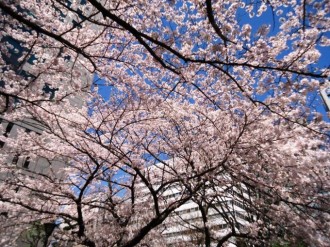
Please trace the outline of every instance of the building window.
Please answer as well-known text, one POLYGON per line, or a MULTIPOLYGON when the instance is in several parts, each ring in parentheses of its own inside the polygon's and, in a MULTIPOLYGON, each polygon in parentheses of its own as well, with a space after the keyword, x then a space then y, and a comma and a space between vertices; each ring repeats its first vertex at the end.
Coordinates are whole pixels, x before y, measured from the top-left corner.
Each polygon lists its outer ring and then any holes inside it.
POLYGON ((12 129, 14 125, 14 123, 10 122, 9 122, 6 127, 6 129, 4 135, 4 136, 8 137, 8 135, 12 129))
POLYGON ((23 168, 28 169, 28 168, 30 164, 30 157, 27 157, 24 162, 23 164, 23 168))
POLYGON ((51 100, 54 99, 56 91, 58 91, 58 88, 51 88, 49 84, 45 83, 44 87, 42 88, 43 94, 49 95, 49 99, 51 100))
MULTIPOLYGON (((6 137, 8 137, 8 135, 12 129, 14 125, 14 123, 9 122, 6 127, 5 132, 3 135, 6 137)), ((1 141, 0 142, 0 148, 3 148, 5 144, 5 142, 1 141)), ((1 123, 2 119, 0 118, 1 119, 0 123, 1 123)))
POLYGON ((19 154, 15 154, 12 160, 12 164, 16 165, 18 162, 19 158, 19 154))

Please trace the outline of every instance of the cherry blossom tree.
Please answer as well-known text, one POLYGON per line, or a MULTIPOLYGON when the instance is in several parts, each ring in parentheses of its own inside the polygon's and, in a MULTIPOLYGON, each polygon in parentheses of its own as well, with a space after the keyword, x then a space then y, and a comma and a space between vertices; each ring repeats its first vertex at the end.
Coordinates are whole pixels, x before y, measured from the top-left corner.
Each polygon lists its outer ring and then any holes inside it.
POLYGON ((195 201, 203 220, 198 224, 186 222, 204 246, 224 246, 233 240, 255 246, 301 240, 311 246, 328 246, 330 242, 329 153, 329 124, 317 110, 320 104, 317 92, 321 84, 327 83, 330 75, 329 64, 322 63, 322 52, 329 48, 330 6, 327 1, 193 1, 141 1, 77 1, 53 0, 49 1, 1 0, 1 57, 0 102, 1 119, 12 122, 30 118, 43 126, 42 134, 18 129, 15 137, 4 134, 0 140, 9 146, 0 156, 0 222, 1 245, 11 246, 21 232, 33 224, 49 222, 61 223, 61 227, 52 235, 64 246, 83 244, 87 246, 166 246, 166 240, 162 232, 171 222, 179 207, 189 201, 195 201), (10 164, 14 154, 27 155, 34 163, 41 159, 49 164, 47 172, 21 168, 10 164), (245 209, 245 224, 240 226, 236 215, 228 212, 228 206, 218 207, 213 206, 227 200, 228 195, 245 209), (224 235, 211 227, 208 212, 213 207, 229 227, 224 235), (165 193, 174 186, 180 188, 180 195, 169 200, 165 193))

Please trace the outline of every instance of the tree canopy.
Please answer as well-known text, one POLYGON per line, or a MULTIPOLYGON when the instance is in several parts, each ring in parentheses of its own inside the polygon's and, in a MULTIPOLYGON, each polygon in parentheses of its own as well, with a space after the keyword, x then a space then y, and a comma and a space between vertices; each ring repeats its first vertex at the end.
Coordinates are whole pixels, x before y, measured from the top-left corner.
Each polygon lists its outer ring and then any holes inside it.
POLYGON ((65 246, 74 243, 90 246, 162 246, 166 244, 162 230, 179 207, 189 201, 195 202, 202 217, 201 224, 186 223, 198 236, 203 246, 225 246, 234 239, 239 243, 267 246, 282 242, 302 242, 312 246, 329 246, 330 240, 329 124, 326 115, 322 114, 318 89, 329 82, 330 64, 325 57, 330 45, 330 2, 320 0, 289 1, 163 0, 110 1, 106 0, 49 0, 0 0, 1 15, 0 108, 2 122, 15 123, 28 119, 42 125, 42 134, 18 128, 15 135, 9 135, 4 128, 0 140, 7 145, 0 154, 0 244, 8 247, 23 230, 41 222, 62 222, 66 229, 58 230, 53 235, 65 246), (239 226, 238 218, 225 207, 215 208, 229 227, 223 235, 209 225, 208 209, 228 199, 228 195, 245 209, 245 225, 239 226), (27 157, 37 164, 40 159, 49 164, 47 172, 19 167, 12 164, 15 157, 27 157), (173 187, 180 188, 181 196, 170 199, 166 198, 166 192, 173 187))

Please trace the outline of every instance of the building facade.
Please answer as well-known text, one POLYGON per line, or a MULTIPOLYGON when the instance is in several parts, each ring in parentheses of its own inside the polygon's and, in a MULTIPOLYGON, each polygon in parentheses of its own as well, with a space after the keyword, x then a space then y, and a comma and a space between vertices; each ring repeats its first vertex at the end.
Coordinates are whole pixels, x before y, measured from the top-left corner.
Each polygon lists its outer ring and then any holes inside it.
MULTIPOLYGON (((244 202, 248 196, 246 188, 243 186, 238 187, 228 186, 214 186, 206 182, 194 196, 183 204, 174 210, 157 229, 166 242, 166 246, 205 246, 206 234, 211 246, 217 246, 219 240, 234 229, 238 232, 242 231, 247 223, 252 221, 254 217, 247 213, 247 206, 244 202)), ((159 194, 159 205, 169 205, 183 198, 187 192, 183 185, 174 183, 165 187, 159 194)), ((147 185, 140 183, 136 186, 140 196, 138 202, 147 205, 149 201, 152 204, 153 199, 147 185)), ((155 179, 150 178, 153 182, 153 187, 155 191, 163 184, 166 184, 166 181, 157 181, 157 174, 153 174, 155 179)), ((233 236, 226 241, 226 246, 236 246, 236 240, 233 236)), ((157 169, 157 167, 162 165, 156 164, 154 169, 151 166, 150 170, 157 169)), ((137 225, 141 217, 134 220, 137 225)), ((164 173, 164 168, 158 170, 164 173)), ((171 166, 175 166, 175 159, 172 164, 171 166)))
MULTIPOLYGON (((59 156, 50 159, 47 157, 36 157, 26 152, 21 152, 16 148, 12 148, 11 143, 24 133, 28 135, 43 135, 47 129, 43 124, 26 111, 19 109, 20 108, 24 109, 24 103, 19 97, 29 100, 28 96, 30 91, 33 95, 33 103, 37 105, 39 100, 41 102, 47 101, 51 104, 58 104, 55 101, 57 94, 69 92, 66 98, 71 106, 79 109, 86 103, 84 95, 80 92, 75 94, 73 86, 68 83, 70 76, 74 76, 75 83, 77 83, 88 92, 92 84, 93 76, 86 68, 69 57, 65 57, 66 67, 71 69, 67 69, 62 72, 60 68, 56 73, 56 58, 61 56, 61 49, 54 49, 51 47, 43 47, 43 51, 44 57, 36 57, 31 46, 30 51, 24 43, 13 36, 8 35, 0 37, 1 45, 0 53, 1 57, 0 72, 1 72, 0 83, 0 183, 4 186, 13 184, 15 180, 15 171, 19 171, 22 179, 27 178, 36 180, 37 183, 42 176, 47 176, 58 179, 66 179, 61 171, 66 166, 68 162, 67 158, 59 156), (14 113, 18 109, 23 112, 24 118, 12 118, 10 113, 14 113), (54 64, 49 64, 49 71, 38 72, 42 66, 47 65, 48 59, 54 64), (8 89, 17 87, 21 89, 12 94, 8 94, 8 89), (50 85, 52 80, 56 81, 55 85, 59 85, 60 88, 50 85), (39 64, 35 65, 38 59, 39 64)), ((9 246, 26 247, 35 246, 29 242, 29 237, 35 230, 35 226, 29 226, 27 230, 20 233, 20 237, 15 241, 7 242, 0 242, 0 246, 9 246)), ((12 229, 12 223, 8 218, 7 207, 0 202, 0 220, 2 224, 2 229, 12 229)), ((31 32, 24 26, 17 25, 17 31, 30 36, 31 32)), ((43 239, 47 230, 40 232, 40 243, 36 246, 44 246, 43 239)), ((46 230, 46 225, 53 229, 54 223, 50 222, 42 225, 46 230)), ((19 6, 19 2, 15 2, 18 11, 27 12, 19 6)), ((64 22, 72 22, 71 18, 66 18, 64 22)), ((17 233, 12 232, 13 239, 17 237, 17 233)), ((2 17, 7 18, 6 13, 1 12, 2 17)), ((7 236, 11 234, 7 231, 7 236)))

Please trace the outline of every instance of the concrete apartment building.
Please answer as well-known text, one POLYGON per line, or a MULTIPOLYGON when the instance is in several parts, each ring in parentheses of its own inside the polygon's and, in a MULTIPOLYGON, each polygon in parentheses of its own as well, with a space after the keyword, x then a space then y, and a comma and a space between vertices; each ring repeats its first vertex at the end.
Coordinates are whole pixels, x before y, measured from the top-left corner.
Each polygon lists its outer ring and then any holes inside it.
MULTIPOLYGON (((68 161, 66 158, 59 156, 54 159, 50 160, 43 157, 39 157, 31 158, 28 154, 14 153, 6 141, 0 141, 0 155, 6 156, 5 164, 1 164, 9 167, 12 169, 20 169, 22 174, 34 178, 41 175, 48 175, 62 179, 61 169, 65 167, 68 161)), ((44 131, 47 131, 41 123, 31 118, 27 118, 17 121, 8 121, 4 115, 0 115, 0 122, 1 128, 0 134, 10 139, 13 139, 17 138, 20 132, 32 133, 33 132, 38 135, 42 135, 44 131)), ((21 232, 21 237, 17 239, 15 245, 6 245, 4 246, 23 247, 31 247, 32 245, 27 241, 29 233, 27 232, 21 232)), ((81 107, 84 103, 84 99, 80 97, 76 97, 72 96, 70 99, 70 103, 77 108, 81 107)), ((93 76, 85 71, 81 79, 82 83, 86 83, 86 85, 90 85, 92 81, 93 76)), ((0 183, 3 182, 11 176, 10 172, 4 172, 0 168, 0 183)), ((43 239, 40 238, 40 240, 36 246, 37 247, 44 247, 43 239)), ((46 95, 50 97, 57 91, 51 92, 47 91, 46 95)), ((48 227, 52 233, 54 225, 48 227)), ((43 224, 43 229, 47 229, 46 226, 51 224, 43 224)), ((10 224, 10 222, 6 221, 2 224, 10 224)), ((5 214, 7 212, 0 212, 1 214, 5 214)), ((43 232, 40 236, 43 236, 43 232)))
MULTIPOLYGON (((245 224, 251 219, 251 215, 248 214, 245 206, 239 198, 247 196, 245 188, 227 187, 211 187, 205 184, 205 188, 202 189, 202 193, 205 198, 209 197, 212 201, 208 203, 203 202, 197 198, 192 198, 172 212, 170 215, 157 230, 160 232, 166 242, 166 246, 205 246, 203 229, 204 227, 204 222, 200 206, 202 205, 206 213, 207 225, 209 228, 213 238, 220 238, 225 235, 231 230, 233 226, 232 222, 235 222, 235 230, 243 229, 245 224), (218 196, 216 197, 214 191, 218 196)), ((183 187, 174 183, 162 191, 160 196, 168 204, 177 200, 185 193, 183 187)), ((138 200, 140 204, 152 200, 150 193, 147 188, 143 183, 139 183, 136 190, 142 195, 138 200)), ((152 173, 151 178, 155 190, 159 189, 160 183, 157 178, 157 172, 165 173, 163 168, 158 169, 161 164, 157 164, 153 167, 149 167, 149 172, 152 173), (155 170, 155 172, 150 172, 150 170, 155 170)), ((234 238, 228 241, 229 246, 236 247, 236 242, 234 238)), ((175 168, 175 159, 170 162, 175 168)), ((210 246, 215 246, 218 244, 214 241, 210 246)), ((137 225, 140 219, 135 219, 137 225)))
MULTIPOLYGON (((5 64, 1 66, 1 73, 5 73, 8 68, 16 73, 17 77, 17 83, 19 83, 19 78, 25 79, 28 78, 38 78, 39 82, 43 80, 43 73, 36 74, 33 71, 33 63, 35 59, 34 54, 26 51, 28 50, 21 43, 11 36, 5 36, 1 37, 1 44, 9 48, 0 54, 5 64)), ((15 110, 15 105, 19 105, 19 100, 16 98, 0 95, 0 97, 6 97, 6 109, 0 109, 0 125, 1 123, 0 135, 3 135, 9 138, 16 138, 18 134, 18 130, 22 130, 28 133, 33 132, 41 135, 45 128, 41 123, 32 118, 26 117, 25 119, 13 122, 7 119, 3 113, 7 111, 15 110)), ((7 163, 11 165, 15 165, 22 168, 27 169, 36 173, 47 173, 50 163, 41 157, 33 161, 28 155, 12 154, 7 157, 7 163)), ((75 68, 80 71, 80 85, 86 89, 86 93, 92 85, 93 75, 75 61, 70 61, 70 57, 66 61, 68 69, 74 64, 75 68)), ((45 83, 42 88, 32 89, 39 91, 41 96, 46 100, 52 101, 59 89, 51 87, 49 84, 45 83)), ((79 95, 74 95, 70 89, 71 94, 68 99, 71 105, 79 108, 85 103, 85 99, 79 95)), ((0 141, 0 153, 10 153, 10 149, 5 141, 0 141)), ((58 50, 50 48, 44 48, 43 52, 52 57, 58 56, 58 50)), ((64 165, 62 159, 52 161, 54 167, 60 167, 64 165)), ((6 82, 0 79, 0 89, 6 86, 6 82)), ((64 22, 73 22, 72 18, 65 18, 64 22)), ((24 29, 24 27, 20 27, 23 33, 27 33, 29 31, 24 29)), ((64 82, 62 86, 62 90, 66 90, 67 86, 64 82)), ((23 11, 20 6, 17 10, 23 11)))
MULTIPOLYGON (((66 158, 59 156, 54 159, 50 160, 45 157, 32 157, 27 153, 16 153, 10 146, 9 139, 16 139, 21 132, 30 133, 41 135, 47 130, 43 125, 32 117, 27 116, 23 119, 15 121, 10 120, 6 118, 6 114, 1 114, 14 110, 15 112, 15 106, 20 104, 18 98, 8 97, 3 99, 6 103, 5 109, 0 109, 0 135, 4 137, 0 142, 0 154, 2 163, 1 165, 3 169, 0 168, 0 183, 5 183, 12 175, 10 171, 14 169, 19 169, 22 174, 37 180, 37 176, 48 175, 58 178, 62 177, 61 168, 65 167, 68 162, 66 158)), ((2 36, 0 40, 1 44, 9 47, 8 51, 0 54, 5 64, 2 64, 0 71, 4 73, 9 69, 15 72, 17 83, 19 83, 20 78, 25 79, 28 77, 32 78, 37 77, 42 81, 42 74, 35 75, 33 71, 33 65, 34 55, 31 54, 22 61, 20 60, 26 50, 17 40, 10 36, 2 36)), ((75 63, 76 69, 80 71, 80 75, 79 80, 87 92, 92 85, 93 75, 77 63, 75 63)), ((40 94, 46 100, 52 101, 58 91, 58 88, 52 88, 49 84, 45 83, 43 87, 37 89, 40 94)), ((75 107, 80 108, 85 104, 85 98, 71 93, 69 100, 70 104, 75 107)), ((22 247, 32 246, 26 240, 27 233, 23 232, 20 238, 16 240, 16 247, 22 247)), ((1 220, 3 225, 12 224, 5 219, 6 212, 0 211, 1 220)), ((6 86, 6 81, 0 79, 0 89, 6 86)), ((68 58, 66 62, 68 67, 72 66, 73 62, 68 58)), ((46 53, 52 54, 57 51, 44 49, 46 53)), ((44 246, 44 243, 39 242, 37 246, 44 246)), ((7 246, 12 246, 11 244, 1 243, 7 246)), ((65 22, 69 22, 73 20, 67 19, 66 18, 65 22)), ((62 91, 67 87, 64 83, 62 91)), ((0 97, 7 97, 1 94, 0 97)), ((42 224, 46 228, 47 224, 42 224)))
MULTIPOLYGON (((190 200, 175 210, 169 218, 165 222, 165 229, 162 233, 166 240, 169 246, 173 245, 174 246, 181 243, 190 243, 194 246, 204 246, 204 235, 198 230, 203 229, 203 221, 201 212, 198 204, 190 200)), ((214 202, 212 206, 208 210, 207 215, 208 225, 213 235, 218 238, 225 235, 229 231, 231 227, 224 218, 222 214, 224 207, 228 217, 236 217, 237 224, 237 228, 243 227, 246 222, 247 216, 243 205, 233 199, 232 195, 230 193, 225 197, 221 197, 221 202, 214 202)), ((178 192, 168 194, 168 196, 176 196, 178 192)), ((236 246, 234 241, 228 246, 236 246)), ((216 246, 215 241, 213 244, 211 245, 216 246)))

